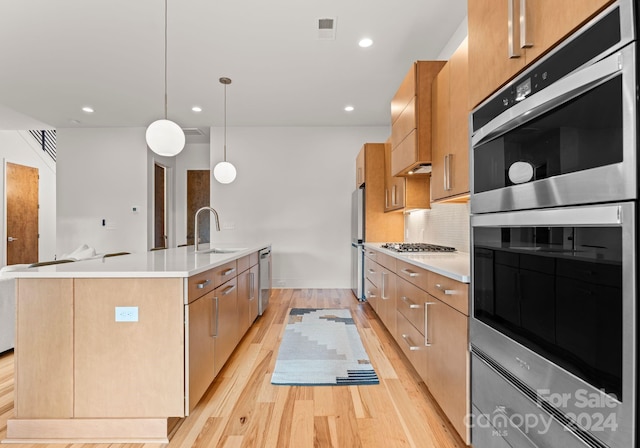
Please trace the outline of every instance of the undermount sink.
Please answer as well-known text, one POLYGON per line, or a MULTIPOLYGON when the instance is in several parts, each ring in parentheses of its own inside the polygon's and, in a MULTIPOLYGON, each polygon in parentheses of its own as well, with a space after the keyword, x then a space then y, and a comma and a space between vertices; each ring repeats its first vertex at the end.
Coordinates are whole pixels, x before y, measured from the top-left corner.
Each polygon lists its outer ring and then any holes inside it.
POLYGON ((208 249, 199 250, 195 253, 206 253, 223 254, 234 253, 240 251, 245 250, 245 248, 212 248, 208 249))

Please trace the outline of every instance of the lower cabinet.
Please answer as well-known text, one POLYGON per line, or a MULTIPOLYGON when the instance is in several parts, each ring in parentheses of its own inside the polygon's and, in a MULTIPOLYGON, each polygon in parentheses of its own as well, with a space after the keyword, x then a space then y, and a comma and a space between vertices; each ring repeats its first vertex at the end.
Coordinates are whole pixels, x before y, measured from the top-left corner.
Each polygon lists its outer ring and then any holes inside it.
POLYGON ((470 409, 468 330, 468 289, 467 285, 424 269, 399 259, 394 263, 387 262, 390 255, 367 248, 365 263, 365 288, 367 300, 396 341, 460 436, 466 443, 470 443, 470 434, 465 421, 470 409), (386 267, 377 263, 385 263, 386 267), (395 270, 387 269, 394 266, 395 270))
POLYGON ((237 287, 237 279, 234 278, 216 289, 215 296, 217 303, 217 316, 215 330, 214 370, 217 375, 235 348, 239 340, 237 328, 237 304, 238 300, 237 287))
POLYGON ((188 387, 189 411, 193 409, 204 394, 215 377, 214 362, 216 319, 216 301, 215 292, 213 291, 186 306, 187 311, 188 335, 189 383, 188 387))

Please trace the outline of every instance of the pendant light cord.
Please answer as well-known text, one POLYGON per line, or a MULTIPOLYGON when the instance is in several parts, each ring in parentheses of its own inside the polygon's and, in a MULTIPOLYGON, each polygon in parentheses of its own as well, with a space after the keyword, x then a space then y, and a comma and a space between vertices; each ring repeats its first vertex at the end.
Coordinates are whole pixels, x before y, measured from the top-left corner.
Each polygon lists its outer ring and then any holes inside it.
POLYGON ((168 9, 167 4, 169 0, 165 0, 165 15, 164 20, 165 18, 164 31, 164 109, 165 121, 168 115, 167 110, 168 112, 167 87, 167 34, 168 12, 167 14, 168 9))
POLYGON ((224 148, 224 152, 223 159, 226 163, 226 151, 227 131, 227 126, 226 122, 227 112, 227 94, 226 96, 227 88, 227 84, 225 84, 224 91, 224 148))

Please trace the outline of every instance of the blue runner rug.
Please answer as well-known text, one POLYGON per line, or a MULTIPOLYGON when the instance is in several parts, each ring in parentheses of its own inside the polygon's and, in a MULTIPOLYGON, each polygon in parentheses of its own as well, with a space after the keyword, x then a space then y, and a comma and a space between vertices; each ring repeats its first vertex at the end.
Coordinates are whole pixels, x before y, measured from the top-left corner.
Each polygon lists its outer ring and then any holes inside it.
POLYGON ((271 383, 277 385, 313 386, 318 385, 357 385, 380 384, 363 345, 349 309, 327 309, 295 308, 290 311, 288 322, 280 345, 271 383))

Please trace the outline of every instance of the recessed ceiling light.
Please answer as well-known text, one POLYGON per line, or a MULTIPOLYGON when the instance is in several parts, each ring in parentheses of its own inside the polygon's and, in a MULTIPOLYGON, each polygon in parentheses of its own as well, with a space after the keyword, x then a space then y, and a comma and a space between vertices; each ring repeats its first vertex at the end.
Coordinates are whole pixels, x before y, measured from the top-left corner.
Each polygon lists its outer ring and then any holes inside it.
POLYGON ((350 112, 354 110, 354 107, 349 105, 350 106, 346 106, 344 109, 345 111, 350 112))
POLYGON ((82 106, 82 111, 86 112, 87 113, 93 113, 94 111, 94 109, 92 107, 88 106, 84 106, 83 108, 82 106))
POLYGON ((373 41, 369 38, 364 38, 360 40, 358 44, 360 47, 365 48, 370 47, 373 43, 373 41))
POLYGON ((193 106, 192 109, 193 112, 201 112, 202 110, 202 108, 198 106, 193 106))

